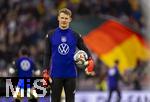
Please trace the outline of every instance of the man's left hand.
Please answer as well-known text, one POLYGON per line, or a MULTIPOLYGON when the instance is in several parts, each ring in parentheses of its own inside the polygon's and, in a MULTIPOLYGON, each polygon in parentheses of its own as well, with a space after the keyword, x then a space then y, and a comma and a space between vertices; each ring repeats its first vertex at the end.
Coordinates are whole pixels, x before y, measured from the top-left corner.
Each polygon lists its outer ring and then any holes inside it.
POLYGON ((95 72, 93 71, 94 69, 94 62, 91 58, 87 60, 87 66, 85 70, 86 74, 89 75, 93 75, 91 76, 95 75, 95 72))

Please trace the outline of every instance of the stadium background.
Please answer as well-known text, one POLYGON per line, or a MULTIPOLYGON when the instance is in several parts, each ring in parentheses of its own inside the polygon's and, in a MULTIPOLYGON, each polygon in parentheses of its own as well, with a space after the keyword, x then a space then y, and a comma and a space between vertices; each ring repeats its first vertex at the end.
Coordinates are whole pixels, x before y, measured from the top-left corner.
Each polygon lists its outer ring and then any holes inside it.
MULTIPOLYGON (((105 94, 107 93, 107 88, 106 81, 101 81, 102 77, 101 77, 107 66, 111 67, 113 62, 116 58, 121 61, 121 65, 119 68, 123 76, 128 82, 128 84, 120 83, 121 90, 128 91, 127 94, 138 92, 144 93, 150 89, 150 78, 149 71, 150 73, 149 54, 149 41, 150 37, 149 33, 150 29, 150 16, 148 12, 149 8, 148 0, 0 0, 0 77, 12 76, 8 73, 12 63, 12 62, 16 57, 20 47, 26 45, 31 52, 31 55, 35 61, 39 69, 42 70, 43 57, 44 47, 44 38, 47 32, 48 31, 57 27, 57 20, 56 16, 57 12, 60 8, 66 7, 72 10, 73 14, 73 22, 71 23, 71 27, 84 36, 84 39, 92 54, 95 62, 96 63, 95 68, 96 75, 94 77, 90 77, 85 75, 83 70, 79 70, 79 76, 77 86, 77 92, 86 92, 89 94, 93 92, 101 92, 105 94), (140 84, 141 90, 137 90, 135 80, 140 84), (131 39, 130 40, 123 38, 127 35, 130 35, 131 39), (110 24, 109 26, 109 21, 113 21, 114 26, 110 24), (133 41, 132 36, 134 35, 135 39, 133 41), (113 32, 111 28, 116 28, 113 32), (102 32, 105 32, 105 37, 102 32), (98 38, 99 34, 102 37, 98 38), (128 44, 130 45, 126 45, 126 41, 128 44), (115 51, 114 49, 120 49, 115 51), (107 21, 108 27, 106 24, 107 21), (125 47, 121 46, 125 45, 125 47), (110 35, 113 34, 113 36, 110 35)), ((79 102, 88 102, 83 99, 81 100, 77 97, 79 102)), ((141 96, 145 97, 143 94, 141 96)), ((80 94, 82 97, 82 93, 80 94)), ((150 93, 146 94, 149 95, 150 93)))

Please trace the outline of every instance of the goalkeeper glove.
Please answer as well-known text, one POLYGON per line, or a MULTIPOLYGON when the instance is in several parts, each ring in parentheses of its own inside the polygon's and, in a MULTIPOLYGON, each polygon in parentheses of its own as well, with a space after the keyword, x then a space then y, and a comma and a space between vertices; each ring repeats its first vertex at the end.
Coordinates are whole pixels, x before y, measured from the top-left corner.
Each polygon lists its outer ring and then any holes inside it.
POLYGON ((52 83, 52 80, 50 76, 49 77, 49 73, 47 69, 43 71, 42 76, 43 74, 43 78, 45 81, 43 83, 44 86, 48 86, 48 83, 52 83))
POLYGON ((88 75, 93 74, 94 66, 94 60, 93 62, 92 58, 90 58, 85 62, 87 66, 85 70, 86 74, 88 75))

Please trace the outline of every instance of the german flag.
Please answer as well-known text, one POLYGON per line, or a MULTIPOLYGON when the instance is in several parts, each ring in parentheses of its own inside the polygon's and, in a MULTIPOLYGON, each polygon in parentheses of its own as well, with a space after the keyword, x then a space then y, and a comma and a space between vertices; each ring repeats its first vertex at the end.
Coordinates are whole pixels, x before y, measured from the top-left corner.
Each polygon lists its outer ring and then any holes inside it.
POLYGON ((139 59, 145 61, 149 58, 148 52, 148 48, 144 39, 142 36, 130 28, 119 22, 115 20, 108 20, 106 21, 90 31, 84 36, 84 40, 87 45, 91 50, 92 51, 97 54, 102 61, 109 67, 113 67, 114 63, 114 62, 117 58, 120 62, 119 68, 121 73, 123 73, 126 69, 133 68, 137 65, 136 64, 137 59, 139 59))

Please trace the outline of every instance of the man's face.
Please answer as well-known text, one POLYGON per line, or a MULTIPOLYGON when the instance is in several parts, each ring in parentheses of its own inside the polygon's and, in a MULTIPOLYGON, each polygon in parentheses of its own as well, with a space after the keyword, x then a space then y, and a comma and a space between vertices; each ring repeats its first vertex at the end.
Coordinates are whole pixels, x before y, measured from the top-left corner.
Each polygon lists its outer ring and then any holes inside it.
POLYGON ((66 13, 60 13, 58 17, 59 25, 60 27, 65 28, 69 27, 69 25, 71 21, 71 17, 70 16, 65 14, 66 13))

